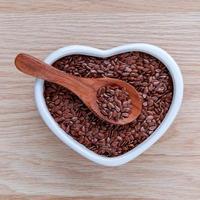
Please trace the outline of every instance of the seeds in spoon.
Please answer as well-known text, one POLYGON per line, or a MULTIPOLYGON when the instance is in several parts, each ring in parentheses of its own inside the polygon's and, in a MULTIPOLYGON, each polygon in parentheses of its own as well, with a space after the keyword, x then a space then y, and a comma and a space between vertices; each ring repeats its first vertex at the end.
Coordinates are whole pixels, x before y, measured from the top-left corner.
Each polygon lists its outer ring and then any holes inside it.
POLYGON ((101 113, 105 116, 112 120, 117 121, 121 119, 129 117, 132 107, 132 103, 128 93, 125 89, 117 85, 108 85, 103 87, 102 87, 98 90, 97 95, 97 103, 99 107, 101 113))

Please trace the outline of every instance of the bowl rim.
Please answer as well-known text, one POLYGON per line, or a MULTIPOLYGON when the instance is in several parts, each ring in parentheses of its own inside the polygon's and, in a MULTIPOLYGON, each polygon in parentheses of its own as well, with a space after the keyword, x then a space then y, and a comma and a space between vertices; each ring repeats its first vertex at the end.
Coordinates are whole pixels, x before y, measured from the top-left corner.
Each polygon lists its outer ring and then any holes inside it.
POLYGON ((72 149, 84 157, 98 164, 106 166, 118 166, 126 163, 132 160, 137 157, 150 147, 162 136, 163 136, 174 120, 180 108, 182 103, 183 95, 184 88, 182 75, 180 70, 174 59, 164 50, 157 46, 149 44, 143 43, 135 43, 133 44, 127 44, 112 48, 107 50, 103 50, 95 48, 89 46, 77 45, 72 45, 63 47, 56 50, 49 54, 44 61, 49 64, 53 63, 57 60, 63 57, 68 55, 79 54, 92 56, 104 58, 108 57, 122 53, 133 51, 138 51, 146 53, 152 55, 158 59, 167 67, 172 78, 173 84, 173 97, 172 102, 168 111, 164 119, 157 129, 144 141, 133 149, 122 155, 111 158, 99 155, 90 150, 83 145, 78 142, 63 130, 59 126, 55 121, 49 112, 47 107, 45 101, 43 94, 43 89, 44 81, 40 79, 36 79, 34 89, 36 106, 38 110, 40 115, 45 123, 49 128, 58 138, 72 149))

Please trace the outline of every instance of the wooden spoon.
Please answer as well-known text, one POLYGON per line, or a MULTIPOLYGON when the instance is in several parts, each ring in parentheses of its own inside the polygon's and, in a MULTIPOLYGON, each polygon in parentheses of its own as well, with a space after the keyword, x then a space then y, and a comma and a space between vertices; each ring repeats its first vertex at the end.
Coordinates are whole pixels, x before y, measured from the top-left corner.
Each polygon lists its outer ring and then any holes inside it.
POLYGON ((68 89, 79 97, 89 109, 101 119, 113 124, 117 124, 121 125, 126 124, 131 122, 138 117, 141 112, 142 105, 139 97, 138 93, 134 87, 127 83, 123 81, 117 79, 109 78, 83 78, 76 76, 71 75, 64 72, 55 68, 32 56, 25 54, 18 54, 15 60, 15 64, 17 68, 21 71, 26 74, 52 82, 63 86, 68 89), (129 94, 130 98, 132 102, 132 109, 128 117, 120 119, 117 121, 110 119, 105 116, 100 112, 99 107, 97 103, 97 93, 98 89, 104 86, 109 85, 113 85, 111 84, 117 85, 125 89, 129 94))

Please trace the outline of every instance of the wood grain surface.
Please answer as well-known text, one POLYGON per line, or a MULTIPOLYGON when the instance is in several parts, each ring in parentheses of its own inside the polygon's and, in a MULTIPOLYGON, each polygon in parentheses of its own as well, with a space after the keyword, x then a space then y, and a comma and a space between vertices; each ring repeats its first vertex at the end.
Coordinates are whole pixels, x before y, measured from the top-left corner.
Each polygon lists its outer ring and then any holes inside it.
POLYGON ((29 200, 66 199, 90 199, 94 200, 105 199, 165 200, 200 200, 200 64, 200 1, 171 0, 167 1, 158 0, 142 1, 103 0, 62 1, 45 0, 41 1, 26 0, 17 1, 12 0, 4 1, 0 0, 0 199, 4 200, 17 199, 29 200), (143 42, 155 44, 167 50, 175 59, 183 72, 185 88, 184 99, 182 108, 174 123, 168 131, 166 135, 151 148, 135 160, 123 166, 114 168, 108 168, 96 165, 75 153, 56 138, 42 121, 36 109, 33 95, 34 79, 19 72, 15 68, 13 62, 17 53, 25 52, 43 59, 51 52, 57 48, 72 44, 83 44, 105 49, 119 45, 134 42, 143 42))

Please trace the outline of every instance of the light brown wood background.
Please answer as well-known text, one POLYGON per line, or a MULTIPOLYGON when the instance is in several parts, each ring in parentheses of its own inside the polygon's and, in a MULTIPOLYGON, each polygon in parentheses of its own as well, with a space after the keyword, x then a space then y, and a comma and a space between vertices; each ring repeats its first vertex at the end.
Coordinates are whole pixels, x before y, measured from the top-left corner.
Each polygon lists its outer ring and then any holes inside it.
POLYGON ((138 1, 129 0, 125 1, 119 0, 85 0, 81 1, 75 0, 62 1, 48 0, 39 1, 35 0, 7 1, 0 0, 0 200, 17 199, 27 200, 32 199, 94 199, 104 199, 167 200, 200 200, 200 55, 200 1, 173 0, 165 1, 160 0, 138 1), (18 72, 13 65, 14 58, 18 52, 26 52, 43 59, 52 51, 63 46, 71 44, 78 44, 89 45, 104 49, 131 42, 145 42, 157 45, 167 50, 175 59, 183 72, 185 87, 184 101, 180 112, 174 123, 165 136, 151 148, 135 160, 123 166, 115 168, 109 168, 98 166, 76 154, 56 138, 41 120, 35 107, 33 93, 34 79, 18 72))

